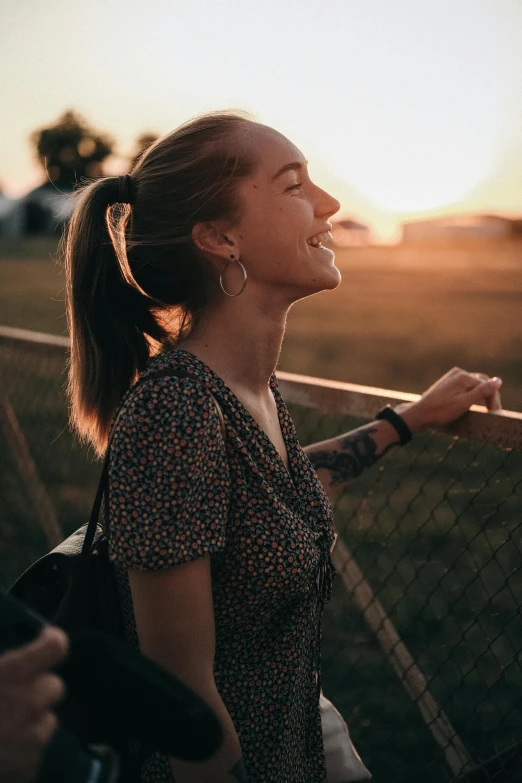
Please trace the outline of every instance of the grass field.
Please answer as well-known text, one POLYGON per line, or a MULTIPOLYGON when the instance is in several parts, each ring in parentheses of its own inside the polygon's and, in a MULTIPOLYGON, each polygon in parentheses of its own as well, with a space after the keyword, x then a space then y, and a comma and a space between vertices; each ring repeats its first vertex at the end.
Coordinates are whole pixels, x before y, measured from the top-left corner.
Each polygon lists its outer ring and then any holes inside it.
MULTIPOLYGON (((446 712, 474 760, 484 759, 521 737, 522 677, 516 663, 522 649, 522 628, 519 599, 522 589, 520 520, 522 456, 439 436, 421 436, 361 478, 339 502, 336 512, 336 525, 429 683, 429 689, 446 712)), ((454 364, 503 376, 505 406, 522 411, 522 322, 522 245, 508 244, 493 247, 461 248, 365 248, 338 253, 344 282, 339 289, 299 303, 291 309, 280 369, 407 391, 420 391, 454 364)), ((437 745, 339 580, 325 614, 323 650, 324 689, 348 720, 355 742, 378 783, 443 783, 451 778, 437 745)), ((0 346, 0 386, 13 404, 65 534, 86 520, 99 468, 68 432, 61 356, 48 357, 33 348, 14 350, 0 346)), ((0 247, 0 323, 64 335, 63 276, 51 257, 53 244, 0 247)), ((0 510, 0 583, 7 584, 47 548, 10 455, 0 448, 2 483, 0 510)), ((353 419, 334 420, 294 406, 291 412, 303 444, 358 425, 353 419)))
MULTIPOLYGON (((503 397, 505 408, 522 411, 522 242, 446 247, 372 247, 339 250, 336 258, 344 280, 336 291, 323 293, 297 303, 291 310, 279 365, 284 370, 368 385, 420 393, 441 375, 455 365, 500 376, 504 380, 503 397)), ((6 242, 0 245, 0 323, 60 334, 65 333, 63 276, 59 265, 51 259, 56 246, 51 242, 26 243, 17 246, 6 242)))

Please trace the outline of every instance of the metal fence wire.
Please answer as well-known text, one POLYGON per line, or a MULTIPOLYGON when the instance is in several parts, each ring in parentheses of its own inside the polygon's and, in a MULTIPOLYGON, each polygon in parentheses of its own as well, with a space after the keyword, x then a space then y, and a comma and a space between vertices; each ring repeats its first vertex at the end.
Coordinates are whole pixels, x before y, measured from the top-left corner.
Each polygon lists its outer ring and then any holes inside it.
MULTIPOLYGON (((335 504, 335 523, 340 537, 333 555, 338 575, 323 621, 323 687, 348 723, 352 739, 376 783, 460 782, 465 783, 522 781, 522 415, 498 417, 474 413, 469 437, 450 433, 431 432, 416 436, 406 447, 395 449, 348 487, 335 504)), ((100 463, 73 438, 67 426, 67 408, 64 394, 66 339, 33 336, 0 328, 0 583, 7 587, 31 562, 87 520, 100 470, 100 463)), ((363 424, 394 393, 368 394, 348 386, 279 373, 281 391, 287 402, 302 445, 329 438, 363 424)))

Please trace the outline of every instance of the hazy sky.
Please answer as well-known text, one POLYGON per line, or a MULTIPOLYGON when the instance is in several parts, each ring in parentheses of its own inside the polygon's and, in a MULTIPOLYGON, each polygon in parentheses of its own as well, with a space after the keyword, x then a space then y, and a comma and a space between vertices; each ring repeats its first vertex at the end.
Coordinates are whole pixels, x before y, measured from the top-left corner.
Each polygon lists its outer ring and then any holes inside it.
POLYGON ((141 131, 166 132, 187 118, 208 109, 240 107, 286 134, 308 157, 313 178, 340 198, 344 212, 375 222, 384 237, 404 215, 479 209, 522 213, 522 0, 246 0, 151 0, 138 6, 122 0, 90 0, 84 3, 62 0, 3 0, 0 13, 0 104, 3 108, 0 153, 0 183, 9 195, 18 195, 40 181, 41 175, 32 158, 27 136, 34 128, 53 121, 64 109, 75 108, 97 127, 116 137, 120 154, 126 154, 141 131))

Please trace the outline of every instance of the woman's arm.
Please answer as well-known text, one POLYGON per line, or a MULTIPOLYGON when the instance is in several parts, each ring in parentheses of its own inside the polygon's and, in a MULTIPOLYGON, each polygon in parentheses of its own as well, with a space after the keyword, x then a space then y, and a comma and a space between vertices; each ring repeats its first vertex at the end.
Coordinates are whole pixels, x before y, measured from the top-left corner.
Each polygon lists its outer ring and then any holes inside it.
POLYGON ((224 740, 220 750, 207 762, 190 763, 171 758, 170 763, 176 783, 246 783, 247 779, 242 760, 240 744, 230 716, 216 688, 213 671, 215 648, 215 635, 211 580, 210 559, 208 555, 178 566, 153 571, 129 569, 129 579, 140 647, 142 651, 184 682, 206 701, 215 712, 222 725, 224 740))
MULTIPOLYGON (((399 437, 393 426, 385 420, 378 420, 329 440, 312 444, 304 448, 322 483, 327 494, 331 498, 348 483, 377 462, 382 456, 399 443, 399 437)), ((484 400, 489 410, 500 410, 501 406, 499 391, 502 379, 491 379, 482 373, 470 373, 455 367, 434 384, 415 403, 400 403, 394 409, 404 420, 413 434, 431 426, 448 424, 461 416, 474 404, 484 400)))
MULTIPOLYGON (((388 421, 378 420, 328 440, 312 444, 303 449, 309 458, 321 481, 327 494, 331 498, 348 483, 359 476, 364 470, 370 468, 386 453, 399 444, 399 437, 397 432, 388 421)), ((405 416, 405 404, 395 406, 395 411, 402 416, 413 432, 419 431, 413 422, 413 417, 405 416)))

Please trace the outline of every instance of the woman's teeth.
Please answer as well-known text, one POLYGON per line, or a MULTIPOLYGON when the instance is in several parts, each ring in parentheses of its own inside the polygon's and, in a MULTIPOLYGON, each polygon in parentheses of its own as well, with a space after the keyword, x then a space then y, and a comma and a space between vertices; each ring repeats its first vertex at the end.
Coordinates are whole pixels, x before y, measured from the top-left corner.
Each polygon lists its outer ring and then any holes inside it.
POLYGON ((321 246, 321 242, 325 242, 332 239, 332 234, 329 232, 324 232, 307 239, 307 243, 312 246, 315 247, 321 246))

